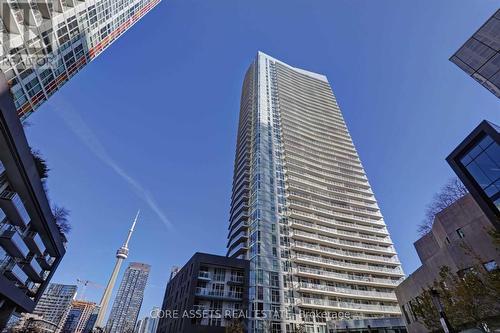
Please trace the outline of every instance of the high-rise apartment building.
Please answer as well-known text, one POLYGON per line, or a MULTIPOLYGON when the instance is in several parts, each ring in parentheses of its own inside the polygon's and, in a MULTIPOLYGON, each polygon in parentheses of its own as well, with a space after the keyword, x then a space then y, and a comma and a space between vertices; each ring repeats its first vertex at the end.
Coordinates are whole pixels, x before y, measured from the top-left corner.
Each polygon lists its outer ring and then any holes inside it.
POLYGON ((80 300, 74 300, 71 305, 71 308, 61 333, 83 333, 86 326, 90 317, 94 311, 96 307, 96 303, 80 300))
POLYGON ((66 238, 59 230, 55 221, 32 153, 30 149, 10 95, 7 83, 0 75, 0 331, 4 328, 13 312, 31 312, 42 295, 65 253, 65 246, 66 238))
POLYGON ((126 269, 118 291, 113 304, 106 328, 106 333, 132 333, 134 330, 142 303, 145 289, 150 270, 150 265, 140 263, 132 262, 126 269))
POLYGON ((455 64, 497 97, 500 98, 500 8, 476 31, 450 59, 455 64))
POLYGON ((0 15, 0 68, 9 82, 19 117, 24 119, 83 67, 97 56, 137 21, 158 4, 160 0, 62 0, 44 1, 9 0, 1 2, 0 15))
POLYGON ((77 286, 73 285, 66 285, 51 283, 43 294, 33 312, 35 314, 40 316, 45 320, 57 326, 55 333, 61 332, 63 328, 71 308, 72 303, 75 298, 77 290, 77 286))
POLYGON ((216 255, 196 252, 192 257, 169 281, 166 288, 161 311, 153 315, 160 318, 158 325, 157 333, 223 333, 231 331, 229 327, 238 324, 242 329, 247 324, 243 314, 247 311, 248 301, 249 262, 245 260, 216 255), (195 316, 183 315, 192 311, 198 312, 195 316), (176 312, 179 315, 168 315, 176 312))
POLYGON ((293 67, 260 52, 246 73, 243 84, 234 173, 228 239, 228 256, 249 259, 251 263, 250 296, 250 308, 253 314, 249 332, 291 332, 304 324, 307 332, 326 332, 326 316, 347 315, 357 318, 401 316, 394 291, 404 274, 382 216, 326 76, 293 67), (267 311, 285 314, 270 319, 267 311))

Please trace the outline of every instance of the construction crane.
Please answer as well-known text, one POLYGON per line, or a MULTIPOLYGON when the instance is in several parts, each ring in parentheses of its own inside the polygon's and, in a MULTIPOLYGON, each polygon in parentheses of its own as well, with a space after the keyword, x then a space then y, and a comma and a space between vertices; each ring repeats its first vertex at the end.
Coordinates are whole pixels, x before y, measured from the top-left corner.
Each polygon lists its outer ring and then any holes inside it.
POLYGON ((92 281, 88 280, 82 279, 77 278, 76 280, 78 285, 80 285, 82 289, 82 290, 80 298, 83 301, 85 301, 85 293, 88 285, 89 286, 97 289, 101 289, 105 287, 92 281))

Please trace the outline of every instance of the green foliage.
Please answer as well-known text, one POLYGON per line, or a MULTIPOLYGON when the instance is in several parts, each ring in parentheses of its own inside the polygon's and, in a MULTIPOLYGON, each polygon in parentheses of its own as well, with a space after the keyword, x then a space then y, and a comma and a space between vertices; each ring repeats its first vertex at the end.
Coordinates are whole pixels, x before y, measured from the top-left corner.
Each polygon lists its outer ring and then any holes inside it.
POLYGON ((48 176, 49 169, 47 164, 46 162, 41 155, 39 151, 31 149, 31 151, 35 164, 38 174, 41 180, 45 180, 48 176))
POLYGON ((66 208, 55 205, 54 205, 52 209, 52 212, 56 223, 59 229, 59 230, 62 234, 66 234, 70 232, 71 230, 71 226, 68 220, 69 212, 66 208))
POLYGON ((437 330, 441 327, 439 319, 439 314, 433 303, 432 296, 431 288, 423 289, 423 292, 411 302, 412 309, 416 317, 431 331, 437 330))
POLYGON ((434 282, 433 286, 425 289, 412 303, 412 307, 416 315, 423 324, 431 331, 437 330, 440 326, 438 312, 433 302, 432 291, 437 292, 444 311, 453 327, 466 327, 472 325, 481 329, 481 323, 486 319, 491 317, 500 315, 500 304, 498 301, 500 298, 500 271, 487 272, 480 266, 474 267, 459 275, 452 273, 448 267, 443 266, 440 271, 439 279, 434 282))
POLYGON ((243 324, 241 320, 237 319, 233 319, 226 328, 225 331, 227 333, 243 333, 245 332, 243 324))

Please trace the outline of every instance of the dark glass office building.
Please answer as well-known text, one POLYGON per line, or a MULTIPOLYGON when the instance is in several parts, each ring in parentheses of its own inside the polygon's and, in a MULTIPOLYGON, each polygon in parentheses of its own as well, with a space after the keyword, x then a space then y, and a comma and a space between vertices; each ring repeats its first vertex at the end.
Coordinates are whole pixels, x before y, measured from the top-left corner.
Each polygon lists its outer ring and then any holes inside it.
POLYGON ((485 213, 490 219, 496 228, 500 230, 500 135, 498 126, 488 121, 483 121, 478 125, 456 149, 448 156, 447 161, 464 184, 485 213))
POLYGON ((473 78, 499 98, 500 98, 500 14, 500 10, 496 10, 498 11, 470 38, 464 44, 449 60, 454 63, 473 78))

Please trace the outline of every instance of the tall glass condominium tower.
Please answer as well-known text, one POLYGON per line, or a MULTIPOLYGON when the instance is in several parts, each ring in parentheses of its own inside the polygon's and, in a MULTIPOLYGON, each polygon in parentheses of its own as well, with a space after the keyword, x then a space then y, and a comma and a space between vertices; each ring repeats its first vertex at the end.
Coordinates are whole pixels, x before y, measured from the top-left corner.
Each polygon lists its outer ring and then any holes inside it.
POLYGON ((228 256, 249 259, 251 263, 250 308, 254 315, 250 323, 250 332, 295 332, 298 326, 305 328, 307 332, 326 332, 326 316, 333 318, 347 315, 361 318, 401 316, 394 291, 404 274, 378 206, 326 76, 292 67, 260 52, 245 75, 242 91, 228 238, 228 256), (304 315, 313 311, 316 315, 304 315))
POLYGON ((98 55, 137 21, 158 4, 160 0, 3 0, 0 5, 0 68, 9 83, 19 116, 24 119, 84 66, 98 55))

